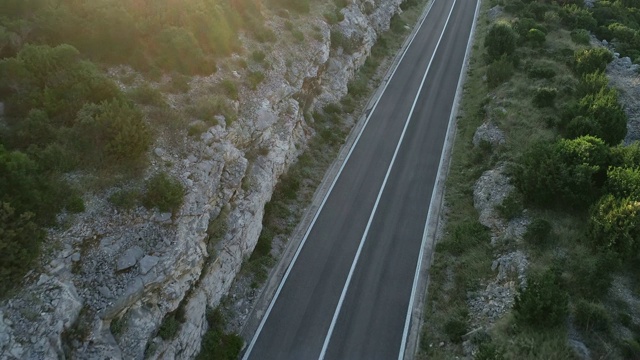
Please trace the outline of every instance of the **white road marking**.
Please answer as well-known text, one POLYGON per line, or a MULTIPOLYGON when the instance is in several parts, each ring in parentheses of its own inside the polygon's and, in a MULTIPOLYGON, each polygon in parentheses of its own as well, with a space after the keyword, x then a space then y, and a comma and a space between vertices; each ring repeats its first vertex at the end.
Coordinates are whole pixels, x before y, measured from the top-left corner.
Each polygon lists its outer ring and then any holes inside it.
MULTIPOLYGON (((416 31, 408 44, 405 48, 399 60, 384 86, 383 89, 368 115, 363 126, 341 166, 315 215, 302 240, 289 266, 286 271, 266 312, 262 319, 256 332, 243 357, 243 360, 248 360, 252 350, 262 330, 279 295, 307 239, 309 234, 342 172, 358 142, 377 106, 379 102, 396 72, 405 55, 410 47, 419 31, 416 31)), ((436 0, 432 1, 427 10, 428 15, 436 0)), ((427 16, 425 14, 418 28, 421 28, 427 16)))
POLYGON ((363 247, 382 195, 393 166, 402 143, 419 97, 432 64, 450 19, 457 0, 454 0, 442 31, 422 79, 406 121, 402 133, 395 150, 391 161, 380 189, 375 203, 364 233, 362 237, 357 251, 344 286, 328 332, 325 339, 319 360, 323 360, 326 354, 327 349, 336 323, 353 274, 360 256, 363 247))
MULTIPOLYGON (((421 270, 425 247, 427 239, 428 227, 431 217, 431 210, 434 205, 435 192, 432 192, 429 209, 424 228, 421 247, 414 277, 413 285, 406 317, 405 324, 398 360, 403 360, 406 348, 406 344, 411 318, 411 310, 413 309, 421 270)), ((461 69, 451 113, 448 125, 444 144, 439 162, 439 166, 434 184, 435 189, 441 176, 445 153, 444 149, 447 148, 447 144, 451 141, 450 135, 451 133, 450 129, 454 119, 461 92, 464 77, 463 72, 469 56, 473 38, 473 35, 476 23, 481 0, 478 0, 477 4, 465 54, 461 69)))

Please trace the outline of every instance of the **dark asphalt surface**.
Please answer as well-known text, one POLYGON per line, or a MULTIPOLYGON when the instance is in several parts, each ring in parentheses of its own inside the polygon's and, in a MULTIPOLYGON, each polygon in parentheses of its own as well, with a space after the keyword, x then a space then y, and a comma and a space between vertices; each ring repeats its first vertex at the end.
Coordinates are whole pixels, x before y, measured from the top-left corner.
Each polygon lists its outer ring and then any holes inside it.
MULTIPOLYGON (((457 0, 414 110, 411 120, 379 203, 326 352, 326 359, 397 359, 399 351, 429 205, 474 14, 477 0, 457 0)), ((454 0, 434 0, 431 10, 394 74, 318 216, 288 277, 247 358, 252 359, 318 359, 347 277, 424 74, 435 50, 454 0)))

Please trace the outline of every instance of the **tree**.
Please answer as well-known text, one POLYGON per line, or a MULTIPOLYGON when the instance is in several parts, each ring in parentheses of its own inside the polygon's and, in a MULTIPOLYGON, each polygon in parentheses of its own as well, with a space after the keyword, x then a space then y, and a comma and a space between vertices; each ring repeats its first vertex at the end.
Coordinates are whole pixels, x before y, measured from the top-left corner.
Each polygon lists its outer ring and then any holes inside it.
POLYGON ((490 60, 493 61, 499 59, 502 55, 510 56, 515 52, 517 35, 508 23, 502 22, 498 22, 492 26, 487 35, 485 42, 485 46, 490 60))
POLYGON ((602 197, 600 201, 592 208, 591 214, 589 219, 588 230, 589 237, 596 248, 615 252, 623 259, 628 259, 638 255, 638 251, 640 248, 640 201, 629 198, 617 198, 610 194, 602 197))
POLYGON ((0 202, 0 298, 11 286, 15 286, 17 277, 21 276, 29 269, 32 262, 39 252, 39 246, 44 237, 45 233, 33 220, 34 214, 29 212, 19 213, 7 202, 0 202))
POLYGON ((579 103, 579 113, 582 115, 577 117, 569 123, 566 129, 566 135, 569 137, 576 137, 588 135, 594 136, 600 138, 606 143, 610 145, 617 145, 623 140, 627 132, 627 117, 622 107, 618 101, 618 95, 616 90, 608 88, 601 88, 599 92, 594 94, 588 94, 581 99, 579 103))
POLYGON ((605 174, 609 159, 609 149, 603 141, 590 135, 574 139, 563 139, 553 143, 544 142, 535 144, 527 151, 523 155, 514 169, 514 183, 524 196, 527 202, 543 206, 560 206, 574 208, 582 208, 589 205, 597 198, 599 188, 604 181, 605 174))
POLYGON ((640 168, 634 167, 635 168, 610 167, 607 172, 607 180, 605 186, 605 191, 613 195, 617 198, 629 198, 640 201, 640 168))
POLYGON ((564 322, 568 312, 568 296, 562 286, 560 277, 553 270, 548 270, 541 274, 530 274, 527 280, 527 284, 526 288, 519 288, 515 300, 513 307, 516 320, 519 324, 540 329, 556 327, 564 322))
POLYGON ((85 164, 92 166, 111 165, 134 162, 143 156, 151 143, 151 137, 148 127, 144 122, 140 111, 125 101, 114 100, 97 104, 86 104, 78 113, 74 130, 70 135, 76 138, 74 145, 79 155, 85 159, 85 164))
POLYGON ((606 68, 607 64, 613 60, 613 54, 605 48, 597 47, 599 48, 593 48, 581 50, 577 50, 574 54, 574 70, 581 76, 598 71, 603 72, 606 68))

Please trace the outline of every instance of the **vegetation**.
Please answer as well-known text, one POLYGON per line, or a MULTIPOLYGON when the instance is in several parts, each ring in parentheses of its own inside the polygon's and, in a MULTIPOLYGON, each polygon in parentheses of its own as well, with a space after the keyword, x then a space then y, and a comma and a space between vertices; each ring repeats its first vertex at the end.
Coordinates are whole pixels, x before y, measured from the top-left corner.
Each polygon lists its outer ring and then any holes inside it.
POLYGON ((226 321, 219 309, 207 311, 207 317, 208 329, 203 337, 200 351, 196 357, 197 360, 233 360, 237 359, 243 346, 243 340, 238 334, 226 334, 224 331, 226 321))
POLYGON ((165 173, 161 172, 150 178, 147 182, 147 190, 143 197, 143 203, 146 208, 153 208, 155 207, 162 212, 175 211, 182 205, 184 194, 184 187, 179 181, 171 178, 165 173))
POLYGON ((457 132, 445 195, 447 223, 436 249, 430 273, 429 298, 425 312, 427 326, 421 340, 422 358, 449 358, 464 355, 454 330, 462 328, 460 314, 475 312, 469 315, 469 329, 490 325, 487 335, 469 338, 477 350, 474 357, 482 359, 504 359, 574 358, 573 349, 567 344, 567 324, 578 331, 593 357, 635 358, 639 352, 640 327, 630 315, 636 313, 626 296, 617 295, 624 286, 637 297, 637 264, 640 254, 638 211, 640 204, 639 144, 620 145, 626 134, 626 117, 615 90, 610 88, 603 69, 614 58, 608 49, 589 47, 589 31, 633 55, 638 28, 638 2, 600 1, 591 9, 585 8, 581 1, 542 2, 526 0, 494 0, 484 4, 485 9, 502 4, 508 14, 494 23, 479 21, 475 44, 457 128, 457 132), (509 163, 507 172, 516 188, 495 210, 505 221, 521 217, 526 206, 526 217, 533 219, 519 242, 519 234, 502 233, 489 244, 473 241, 472 233, 463 238, 470 243, 459 246, 460 230, 477 218, 472 199, 474 184, 483 172, 502 163, 509 163), (497 279, 491 269, 495 257, 523 250, 529 260, 527 280, 519 290, 512 309, 496 321, 476 312, 475 304, 497 279), (506 144, 498 148, 473 147, 471 140, 477 127, 488 118, 506 132, 506 144), (610 291, 615 280, 615 291, 610 291))

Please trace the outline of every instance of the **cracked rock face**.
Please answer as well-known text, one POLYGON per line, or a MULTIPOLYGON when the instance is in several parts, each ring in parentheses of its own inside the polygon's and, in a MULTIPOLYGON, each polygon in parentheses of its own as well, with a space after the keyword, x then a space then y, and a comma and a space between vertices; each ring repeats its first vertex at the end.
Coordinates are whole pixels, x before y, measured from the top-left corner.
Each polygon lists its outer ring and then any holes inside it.
MULTIPOLYGON (((182 209, 172 214, 138 208, 128 211, 119 211, 106 200, 113 191, 102 194, 88 194, 85 198, 86 212, 69 219, 67 228, 51 230, 47 244, 52 244, 42 259, 42 273, 31 273, 23 289, 0 304, 0 359, 51 359, 69 357, 76 359, 139 359, 143 358, 190 359, 199 351, 201 339, 207 327, 205 315, 207 308, 216 307, 231 285, 245 258, 251 254, 261 231, 264 206, 269 200, 278 179, 303 150, 314 131, 305 121, 303 112, 340 99, 347 91, 347 83, 365 60, 379 33, 387 29, 392 16, 399 11, 400 0, 375 1, 375 7, 352 3, 342 10, 346 19, 336 26, 347 35, 358 36, 359 41, 351 53, 331 50, 329 26, 322 20, 309 19, 320 31, 322 39, 310 38, 302 44, 279 44, 270 59, 271 67, 257 90, 242 94, 235 105, 239 111, 238 119, 227 127, 223 118, 196 140, 188 140, 182 152, 164 144, 155 145, 148 177, 160 168, 179 180, 187 189, 182 209), (173 340, 163 340, 157 334, 163 319, 180 307, 183 322, 173 340), (207 227, 222 213, 227 214, 228 230, 211 251, 207 243, 207 227), (303 104, 298 101, 305 94, 315 95, 303 104)), ((218 83, 224 75, 220 71, 212 76, 194 79, 191 84, 196 88, 218 83)))

